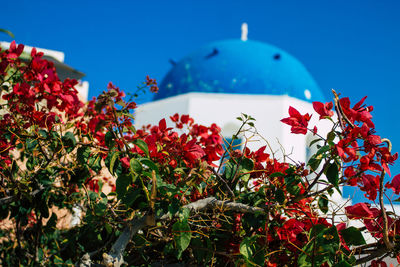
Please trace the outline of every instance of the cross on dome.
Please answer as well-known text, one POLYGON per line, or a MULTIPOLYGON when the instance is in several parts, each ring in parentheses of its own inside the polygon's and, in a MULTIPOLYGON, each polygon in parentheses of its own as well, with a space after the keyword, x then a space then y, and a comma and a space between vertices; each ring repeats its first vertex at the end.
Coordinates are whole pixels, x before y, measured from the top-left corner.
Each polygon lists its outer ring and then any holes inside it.
POLYGON ((248 39, 248 24, 244 22, 243 24, 242 22, 241 31, 241 40, 243 41, 247 41, 248 39))

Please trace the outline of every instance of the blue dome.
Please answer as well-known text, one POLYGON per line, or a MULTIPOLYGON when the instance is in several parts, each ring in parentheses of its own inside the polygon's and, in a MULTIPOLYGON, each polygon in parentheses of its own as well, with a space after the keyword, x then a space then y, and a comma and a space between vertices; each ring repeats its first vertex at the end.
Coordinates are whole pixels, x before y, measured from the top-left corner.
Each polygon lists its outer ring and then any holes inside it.
POLYGON ((291 55, 276 47, 256 41, 229 40, 211 43, 184 58, 173 66, 161 83, 159 92, 153 98, 157 100, 191 92, 240 94, 261 95, 287 95, 310 102, 315 101, 323 101, 324 97, 315 81, 303 65, 291 55))

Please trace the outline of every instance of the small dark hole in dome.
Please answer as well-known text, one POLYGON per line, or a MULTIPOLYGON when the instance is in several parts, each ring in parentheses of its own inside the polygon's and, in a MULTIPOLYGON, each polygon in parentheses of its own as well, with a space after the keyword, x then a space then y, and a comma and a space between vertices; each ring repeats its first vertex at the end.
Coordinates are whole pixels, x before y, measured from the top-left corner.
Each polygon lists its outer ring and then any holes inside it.
POLYGON ((276 54, 275 54, 273 58, 275 59, 273 60, 280 60, 281 59, 281 55, 278 53, 276 54))

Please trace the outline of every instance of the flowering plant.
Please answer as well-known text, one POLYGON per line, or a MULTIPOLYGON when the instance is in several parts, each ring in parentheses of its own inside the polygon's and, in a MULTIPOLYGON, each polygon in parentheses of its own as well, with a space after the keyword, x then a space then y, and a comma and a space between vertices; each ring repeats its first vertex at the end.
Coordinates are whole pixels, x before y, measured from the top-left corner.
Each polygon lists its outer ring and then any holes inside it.
MULTIPOLYGON (((98 97, 84 105, 78 98, 75 79, 60 81, 53 65, 34 49, 27 60, 22 60, 23 46, 13 42, 8 50, 0 50, 1 107, 0 112, 0 263, 5 266, 67 265, 92 266, 110 266, 182 263, 195 265, 300 266, 348 266, 369 262, 376 266, 386 266, 382 259, 386 256, 396 257, 399 252, 400 220, 396 214, 388 210, 383 201, 386 190, 393 189, 395 194, 400 194, 400 176, 395 176, 387 185, 383 184, 385 174, 390 175, 390 166, 397 158, 397 153, 392 155, 390 141, 376 135, 370 112, 374 109, 364 105, 365 98, 352 107, 348 98, 341 98, 335 93, 334 102, 312 104, 320 119, 332 121, 332 128, 326 136, 320 135, 316 126, 309 127, 311 114, 302 114, 293 107, 289 108, 289 117, 282 120, 294 134, 305 134, 309 131, 317 137, 310 145, 316 147, 316 152, 307 163, 297 164, 282 162, 266 151, 266 145, 253 152, 245 146, 241 151, 230 144, 224 146, 218 125, 205 126, 197 124, 187 115, 174 115, 152 126, 136 129, 133 125, 133 114, 136 104, 125 100, 125 94, 112 84, 98 97), (371 202, 351 204, 345 207, 330 205, 331 195, 343 185, 358 187, 371 202), (72 225, 65 219, 71 216, 80 222, 72 225), (364 240, 367 233, 372 237, 368 243, 364 240)), ((254 118, 242 114, 239 133, 254 127, 254 118)), ((148 77, 143 85, 154 92, 158 92, 157 81, 148 77)))

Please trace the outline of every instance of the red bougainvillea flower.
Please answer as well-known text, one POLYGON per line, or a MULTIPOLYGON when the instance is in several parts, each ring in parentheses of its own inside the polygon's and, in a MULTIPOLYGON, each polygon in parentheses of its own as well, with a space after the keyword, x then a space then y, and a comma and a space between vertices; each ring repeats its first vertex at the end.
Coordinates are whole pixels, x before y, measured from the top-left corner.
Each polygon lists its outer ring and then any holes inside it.
POLYGON ((122 166, 125 168, 129 168, 130 166, 130 159, 127 157, 123 157, 121 160, 122 166))
POLYGON ((390 170, 388 165, 390 164, 391 165, 396 161, 398 157, 398 153, 396 153, 392 155, 388 148, 386 147, 382 147, 378 149, 381 155, 381 164, 384 169, 388 174, 390 177, 391 175, 390 170))
POLYGON ((379 261, 373 260, 371 263, 371 267, 387 267, 387 264, 385 262, 381 261, 379 261))
POLYGON ((159 89, 157 85, 157 81, 156 80, 151 78, 147 75, 146 78, 146 86, 149 86, 150 87, 150 91, 153 93, 157 93, 159 89))
POLYGON ((348 97, 339 100, 339 102, 344 112, 349 120, 353 123, 357 121, 366 123, 370 128, 375 128, 375 127, 371 119, 372 119, 372 115, 369 113, 373 110, 373 106, 365 107, 363 103, 367 97, 362 98, 357 104, 355 104, 353 108, 350 108, 350 101, 348 97))
POLYGON ((366 203, 358 203, 352 206, 345 207, 346 213, 349 219, 372 219, 379 215, 380 211, 376 209, 372 209, 370 208, 370 204, 366 203))
POLYGON ((379 183, 380 179, 379 175, 375 176, 367 174, 364 174, 362 177, 361 182, 362 186, 360 186, 360 188, 361 190, 366 192, 365 197, 366 197, 371 200, 375 200, 377 196, 377 191, 379 187, 379 183))
POLYGON ((400 174, 399 174, 395 176, 394 177, 391 182, 392 183, 387 183, 385 186, 386 188, 393 189, 395 193, 396 194, 400 194, 400 174))
POLYGON ((205 154, 204 150, 198 145, 196 144, 196 140, 191 140, 183 146, 183 151, 184 149, 186 159, 190 162, 193 162, 198 159, 199 159, 206 155, 205 154))
POLYGON ((351 148, 350 146, 353 140, 343 139, 336 144, 335 145, 336 150, 338 154, 342 159, 344 162, 348 162, 357 160, 359 156, 357 155, 357 151, 355 148, 351 148))
POLYGON ((24 49, 24 45, 22 44, 16 45, 15 41, 12 41, 10 45, 9 52, 7 56, 8 59, 16 59, 20 56, 24 49))
POLYGON ((331 117, 335 114, 334 113, 332 110, 333 106, 332 102, 328 102, 324 104, 321 102, 313 102, 313 107, 316 112, 320 115, 320 120, 325 118, 326 117, 331 117))
POLYGON ((311 117, 307 112, 305 115, 301 115, 296 109, 290 106, 289 109, 289 115, 290 117, 282 119, 281 122, 282 122, 291 126, 291 132, 295 134, 305 134, 307 133, 307 129, 308 123, 311 117))

